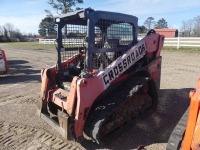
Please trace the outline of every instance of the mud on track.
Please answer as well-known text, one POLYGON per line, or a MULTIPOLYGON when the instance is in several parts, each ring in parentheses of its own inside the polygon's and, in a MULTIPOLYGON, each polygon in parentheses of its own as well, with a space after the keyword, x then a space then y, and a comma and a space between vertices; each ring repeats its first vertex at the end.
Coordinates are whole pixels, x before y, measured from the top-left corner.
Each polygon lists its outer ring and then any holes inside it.
POLYGON ((130 130, 126 132, 114 142, 105 146, 100 146, 88 141, 83 141, 82 145, 76 143, 63 140, 61 136, 36 115, 36 101, 39 97, 40 87, 40 71, 41 69, 55 64, 56 60, 56 51, 52 49, 42 49, 42 50, 27 48, 29 49, 20 49, 3 44, 0 44, 0 47, 5 50, 9 65, 9 70, 8 75, 4 77, 0 77, 0 149, 79 149, 135 149, 140 145, 144 145, 146 149, 165 149, 168 138, 175 125, 189 105, 188 94, 191 89, 194 88, 197 77, 200 77, 200 53, 179 52, 179 51, 174 52, 164 51, 161 53, 163 57, 162 67, 161 88, 159 95, 159 105, 156 113, 155 113, 146 119, 140 122, 130 130))

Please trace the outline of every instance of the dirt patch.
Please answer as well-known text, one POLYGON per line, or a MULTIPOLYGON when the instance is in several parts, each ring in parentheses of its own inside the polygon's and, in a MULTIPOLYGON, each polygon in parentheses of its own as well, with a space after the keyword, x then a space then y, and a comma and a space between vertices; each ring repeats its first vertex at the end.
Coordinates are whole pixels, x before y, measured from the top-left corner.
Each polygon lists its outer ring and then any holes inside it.
POLYGON ((159 105, 156 113, 155 113, 146 119, 140 122, 130 130, 126 132, 114 142, 105 146, 99 146, 94 143, 86 141, 83 141, 82 145, 76 143, 64 141, 61 136, 36 115, 36 101, 39 97, 41 79, 40 78, 40 71, 41 69, 55 64, 56 60, 56 51, 48 50, 49 49, 35 50, 30 48, 26 49, 14 49, 16 48, 5 44, 0 47, 5 50, 9 65, 9 70, 8 75, 0 78, 0 149, 79 149, 134 149, 143 144, 148 149, 165 149, 167 141, 171 132, 182 115, 189 105, 189 101, 188 94, 190 90, 194 88, 197 78, 200 77, 200 53, 194 53, 175 51, 164 51, 160 54, 163 56, 162 64, 161 83, 161 89, 159 93, 159 105))

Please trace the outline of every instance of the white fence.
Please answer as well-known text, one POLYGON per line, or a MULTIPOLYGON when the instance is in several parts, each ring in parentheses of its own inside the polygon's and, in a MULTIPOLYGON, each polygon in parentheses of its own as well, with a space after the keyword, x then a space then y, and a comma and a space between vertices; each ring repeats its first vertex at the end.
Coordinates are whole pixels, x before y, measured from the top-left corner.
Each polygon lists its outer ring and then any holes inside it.
POLYGON ((176 47, 178 49, 181 47, 200 47, 200 38, 196 37, 178 37, 176 38, 165 38, 164 46, 176 47))
MULTIPOLYGON (((70 38, 72 39, 65 39, 63 40, 63 44, 81 44, 83 41, 83 39, 74 39, 70 38)), ((56 39, 39 39, 39 44, 54 44, 56 41, 56 39)))
MULTIPOLYGON (((200 47, 200 38, 196 37, 179 37, 175 38, 165 38, 164 45, 164 46, 175 47, 178 49, 181 47, 200 47)), ((74 44, 77 43, 75 44, 80 44, 82 43, 82 39, 66 39, 68 40, 63 40, 64 43, 74 44)), ((55 43, 55 39, 39 39, 39 44, 53 44, 55 43)), ((141 39, 140 37, 139 39, 141 39)))
POLYGON ((39 44, 54 44, 55 40, 56 39, 39 39, 39 44))

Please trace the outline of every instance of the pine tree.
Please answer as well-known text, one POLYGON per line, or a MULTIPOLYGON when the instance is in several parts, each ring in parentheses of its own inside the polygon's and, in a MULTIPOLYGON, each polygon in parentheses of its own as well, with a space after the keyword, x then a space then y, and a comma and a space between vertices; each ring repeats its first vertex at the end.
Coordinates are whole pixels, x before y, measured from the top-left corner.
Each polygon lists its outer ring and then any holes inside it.
POLYGON ((73 8, 74 7, 78 4, 81 3, 83 3, 83 0, 49 0, 48 3, 56 10, 58 14, 66 14, 68 12, 72 12, 72 11, 80 9, 79 7, 73 8))
POLYGON ((168 26, 166 20, 164 18, 160 18, 162 19, 159 19, 155 25, 155 28, 158 29, 164 28, 168 28, 168 26))

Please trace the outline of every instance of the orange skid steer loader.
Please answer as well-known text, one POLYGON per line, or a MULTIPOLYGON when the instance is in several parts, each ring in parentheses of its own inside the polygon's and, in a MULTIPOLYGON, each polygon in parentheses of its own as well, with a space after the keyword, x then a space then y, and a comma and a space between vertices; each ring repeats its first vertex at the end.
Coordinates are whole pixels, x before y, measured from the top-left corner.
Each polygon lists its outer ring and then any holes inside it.
POLYGON ((98 11, 88 8, 54 18, 57 25, 57 64, 52 67, 41 70, 42 83, 41 90, 42 99, 38 101, 38 112, 41 117, 59 132, 67 139, 74 139, 79 140, 84 137, 88 137, 99 144, 105 144, 113 140, 136 123, 139 119, 143 118, 153 112, 156 108, 158 101, 157 91, 159 90, 160 84, 161 58, 160 53, 165 38, 161 35, 157 34, 154 30, 149 30, 148 35, 138 42, 137 36, 138 28, 138 21, 137 17, 125 14, 102 11, 98 11))
POLYGON ((6 58, 5 52, 4 51, 0 49, 0 75, 6 74, 8 70, 8 64, 6 58))
POLYGON ((196 89, 191 91, 189 94, 190 100, 190 105, 188 109, 184 114, 174 129, 170 136, 167 146, 167 150, 180 150, 178 149, 187 150, 200 150, 200 78, 199 78, 196 85, 196 89))

